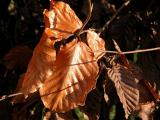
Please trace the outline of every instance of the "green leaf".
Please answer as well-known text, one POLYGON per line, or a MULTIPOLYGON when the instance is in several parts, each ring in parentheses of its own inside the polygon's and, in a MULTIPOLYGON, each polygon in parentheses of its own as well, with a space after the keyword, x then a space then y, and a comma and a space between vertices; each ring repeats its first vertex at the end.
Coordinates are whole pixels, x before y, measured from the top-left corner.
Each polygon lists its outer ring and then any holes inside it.
POLYGON ((110 108, 109 115, 109 120, 114 120, 116 115, 116 105, 114 105, 110 108))
POLYGON ((74 112, 78 118, 78 120, 85 120, 84 115, 80 110, 79 108, 75 108, 74 111, 74 112))

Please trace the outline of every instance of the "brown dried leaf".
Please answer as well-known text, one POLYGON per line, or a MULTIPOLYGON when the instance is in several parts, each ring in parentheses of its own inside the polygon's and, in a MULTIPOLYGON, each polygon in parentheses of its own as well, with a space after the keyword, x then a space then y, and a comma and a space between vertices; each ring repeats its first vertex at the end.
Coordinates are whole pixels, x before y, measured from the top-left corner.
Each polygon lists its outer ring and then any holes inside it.
POLYGON ((105 43, 103 39, 99 37, 99 35, 93 31, 89 30, 87 32, 87 41, 89 46, 92 50, 94 53, 95 59, 99 59, 106 53, 101 51, 105 51, 105 43))
POLYGON ((44 11, 45 19, 45 23, 46 27, 40 41, 36 47, 33 54, 32 58, 28 66, 28 68, 23 81, 24 81, 21 87, 22 89, 20 90, 26 94, 28 94, 34 92, 40 87, 41 87, 44 80, 48 78, 53 70, 53 65, 55 61, 56 57, 56 51, 53 46, 57 40, 60 40, 69 36, 82 26, 82 24, 78 17, 77 17, 72 9, 68 5, 63 2, 55 2, 50 11, 44 11), (57 38, 59 39, 54 39, 57 38))
POLYGON ((21 85, 20 84, 20 88, 16 88, 18 89, 23 93, 27 95, 27 94, 35 92, 42 84, 46 78, 47 79, 50 75, 51 70, 52 72, 53 67, 52 67, 54 62, 56 58, 56 52, 53 48, 53 46, 55 42, 53 39, 48 38, 48 33, 47 28, 44 32, 40 41, 34 50, 32 58, 28 66, 27 72, 26 73, 24 77, 24 79, 21 85))
POLYGON ((65 3, 60 1, 56 2, 51 1, 51 4, 53 4, 53 7, 52 5, 49 11, 47 10, 44 11, 45 23, 45 28, 50 28, 52 32, 52 36, 55 38, 57 38, 61 40, 62 39, 66 38, 82 27, 82 23, 79 18, 78 18, 74 12, 70 7, 69 5, 65 3))
POLYGON ((75 39, 76 40, 74 40, 63 47, 61 49, 57 55, 56 60, 53 66, 54 70, 52 73, 54 73, 48 78, 50 79, 46 79, 42 88, 40 88, 40 93, 42 97, 42 100, 45 106, 51 110, 60 112, 61 111, 66 111, 73 108, 77 107, 77 105, 84 105, 85 99, 88 92, 94 88, 96 83, 96 78, 98 74, 98 66, 96 62, 94 60, 94 55, 91 51, 91 50, 86 44, 75 39))
POLYGON ((26 68, 32 55, 32 50, 27 46, 17 46, 13 48, 5 55, 5 57, 3 59, 4 63, 8 70, 9 69, 13 69, 18 68, 22 69, 26 68))
POLYGON ((34 51, 32 58, 30 62, 26 73, 24 79, 21 84, 19 90, 27 95, 36 91, 39 89, 40 94, 43 102, 45 106, 53 111, 59 112, 63 112, 74 108, 80 105, 84 105, 85 100, 86 96, 95 86, 96 82, 96 78, 98 74, 99 69, 98 68, 97 60, 102 56, 100 53, 94 53, 94 50, 98 50, 100 49, 104 50, 104 42, 95 32, 90 32, 88 43, 90 45, 88 46, 78 37, 74 39, 68 43, 61 45, 58 51, 55 50, 54 46, 57 41, 61 41, 65 38, 67 38, 73 34, 77 30, 81 27, 81 22, 76 16, 71 8, 66 4, 62 2, 55 2, 51 11, 45 12, 46 18, 46 27, 41 39, 34 51), (94 38, 95 39, 91 40, 93 34, 94 38), (97 46, 93 45, 96 44, 97 46))
POLYGON ((119 65, 113 66, 113 68, 108 70, 108 75, 110 79, 114 82, 117 92, 117 93, 119 97, 121 102, 122 102, 123 106, 126 116, 127 119, 128 115, 134 111, 139 102, 139 93, 137 85, 137 80, 133 74, 125 67, 121 65, 117 64, 119 65))

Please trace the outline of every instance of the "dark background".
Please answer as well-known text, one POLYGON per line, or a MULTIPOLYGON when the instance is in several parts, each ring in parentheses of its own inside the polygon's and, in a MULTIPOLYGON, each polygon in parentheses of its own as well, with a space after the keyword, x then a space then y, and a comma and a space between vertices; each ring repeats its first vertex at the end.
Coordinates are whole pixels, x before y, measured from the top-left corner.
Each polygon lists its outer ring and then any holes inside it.
MULTIPOLYGON (((32 55, 32 52, 35 46, 39 41, 41 36, 44 29, 43 12, 44 9, 49 9, 49 0, 0 0, 0 96, 11 94, 15 89, 20 75, 26 71, 27 65, 32 55)), ((138 48, 143 49, 151 48, 160 46, 160 0, 132 0, 131 4, 123 9, 119 14, 119 19, 115 19, 101 35, 105 39, 106 45, 107 50, 115 50, 111 39, 114 38, 118 43, 123 51, 134 50, 138 48)), ((133 61, 142 68, 146 78, 153 86, 154 82, 157 86, 157 91, 159 90, 160 84, 160 51, 141 54, 136 54, 127 56, 129 60, 133 61)), ((111 17, 116 11, 126 0, 92 0, 94 6, 91 18, 85 29, 90 28, 94 28, 98 31, 111 17)), ((63 0, 68 3, 69 3, 81 20, 84 21, 86 17, 87 13, 86 8, 87 8, 85 0, 63 0)), ((3 120, 7 119, 11 119, 13 107, 7 100, 0 102, 0 119, 3 118, 3 120)), ((122 114, 119 115, 122 116, 118 119, 124 119, 123 110, 121 110, 122 114)), ((159 113, 157 109, 157 113, 155 113, 155 119, 160 119, 160 118, 156 117, 159 113)), ((38 119, 42 116, 39 116, 35 119, 38 119)), ((42 107, 41 103, 39 108, 42 107)), ((16 108, 18 112, 19 108, 16 108)), ((104 114, 102 113, 102 119, 104 114)), ((119 117, 117 114, 117 118, 119 117)))

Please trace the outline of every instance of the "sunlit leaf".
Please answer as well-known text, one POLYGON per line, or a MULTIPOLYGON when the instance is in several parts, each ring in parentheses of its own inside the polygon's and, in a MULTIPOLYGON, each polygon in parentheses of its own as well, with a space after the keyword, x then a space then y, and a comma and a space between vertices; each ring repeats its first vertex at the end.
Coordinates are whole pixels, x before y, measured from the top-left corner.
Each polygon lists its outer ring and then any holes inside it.
POLYGON ((105 46, 104 42, 95 32, 91 31, 87 31, 87 38, 83 39, 79 36, 74 37, 69 40, 72 35, 82 26, 81 22, 75 14, 73 10, 68 5, 63 2, 55 2, 52 7, 50 11, 45 11, 44 13, 46 17, 45 19, 46 27, 40 41, 36 47, 33 54, 32 58, 30 62, 26 73, 18 90, 23 93, 27 95, 36 91, 39 90, 40 95, 44 105, 48 108, 53 111, 59 112, 63 112, 74 108, 80 105, 84 105, 87 94, 94 88, 95 88, 97 76, 99 71, 99 66, 98 68, 97 60, 101 58, 103 54, 97 51, 101 50, 105 50, 105 46), (59 42, 64 42, 62 41, 67 41, 66 43, 60 44, 58 50, 56 48, 59 42), (83 41, 87 41, 87 43, 83 41))
POLYGON ((98 66, 96 62, 94 60, 94 54, 92 53, 90 48, 84 43, 76 39, 74 40, 63 47, 61 49, 57 55, 56 60, 53 66, 54 69, 51 76, 47 79, 46 79, 42 88, 40 88, 40 93, 42 97, 43 102, 46 107, 51 109, 54 111, 64 111, 77 107, 77 105, 84 105, 85 100, 87 93, 95 87, 97 74, 98 74, 98 66))
POLYGON ((102 57, 105 53, 103 52, 105 49, 105 43, 103 39, 99 37, 99 35, 93 31, 89 30, 87 32, 87 41, 89 46, 92 50, 94 53, 95 58, 98 59, 102 57))
POLYGON ((48 78, 53 70, 53 65, 55 61, 56 57, 56 50, 54 49, 54 45, 57 40, 62 40, 62 38, 65 38, 69 36, 73 33, 78 29, 80 28, 82 24, 78 17, 77 17, 72 9, 68 5, 63 2, 56 2, 49 12, 45 11, 44 14, 46 16, 45 19, 45 23, 46 27, 40 41, 34 50, 32 58, 28 66, 28 68, 23 81, 24 81, 21 87, 22 89, 20 90, 26 94, 29 94, 30 92, 34 92, 40 87, 43 85, 44 80, 48 78))
POLYGON ((45 31, 42 36, 41 40, 40 41, 34 50, 32 58, 28 66, 27 72, 25 74, 23 82, 20 89, 24 94, 28 94, 34 92, 43 84, 44 80, 48 78, 50 75, 51 70, 52 72, 53 67, 52 67, 55 60, 56 55, 56 51, 53 49, 54 41, 49 38, 48 37, 46 31, 45 31))
POLYGON ((78 18, 74 12, 70 7, 69 5, 63 2, 59 2, 61 1, 53 3, 53 7, 52 5, 49 11, 47 10, 44 11, 45 23, 45 28, 50 28, 52 31, 52 37, 60 39, 60 40, 66 38, 82 27, 82 23, 79 18, 78 18))

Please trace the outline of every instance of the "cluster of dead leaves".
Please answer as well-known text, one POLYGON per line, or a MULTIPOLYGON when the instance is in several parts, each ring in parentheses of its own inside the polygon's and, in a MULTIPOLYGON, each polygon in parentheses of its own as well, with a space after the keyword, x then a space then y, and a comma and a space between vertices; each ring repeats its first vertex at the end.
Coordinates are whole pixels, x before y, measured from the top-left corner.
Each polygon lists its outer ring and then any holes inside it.
MULTIPOLYGON (((25 97, 37 91, 39 92, 42 101, 45 107, 55 112, 64 112, 77 107, 79 105, 84 105, 87 94, 93 89, 96 88, 96 83, 99 71, 99 66, 97 62, 101 59, 104 54, 100 51, 105 51, 105 43, 103 39, 95 32, 93 30, 79 31, 83 25, 80 19, 76 15, 69 5, 63 2, 55 2, 51 1, 51 6, 49 11, 47 10, 44 11, 45 25, 45 29, 39 43, 34 50, 33 55, 28 66, 27 72, 25 73, 24 78, 20 80, 16 90, 16 92, 22 92, 25 96, 25 97)), ((151 108, 155 105, 151 103, 154 99, 151 93, 145 88, 143 83, 141 84, 143 80, 143 76, 141 71, 137 66, 130 63, 127 67, 126 65, 117 63, 107 68, 107 75, 113 82, 117 91, 117 93, 123 106, 126 116, 133 114, 137 111, 142 115, 146 113, 144 108, 148 107, 147 102, 150 102, 149 106, 151 108), (141 100, 142 95, 147 96, 151 96, 151 99, 145 100, 141 100), (147 91, 146 95, 142 89, 143 88, 147 91)), ((23 100, 16 97, 11 102, 20 102, 23 100)), ((149 111, 146 116, 150 116, 153 111, 149 111)))
POLYGON ((78 105, 84 105, 85 100, 86 96, 96 85, 96 81, 99 69, 97 62, 102 56, 101 52, 97 52, 100 50, 105 50, 105 44, 103 40, 93 31, 89 30, 85 33, 88 34, 83 38, 80 36, 74 36, 75 32, 76 32, 82 27, 82 23, 69 6, 63 2, 51 2, 51 7, 50 11, 44 10, 45 22, 45 29, 41 39, 39 43, 36 47, 34 51, 26 73, 19 86, 17 91, 21 92, 27 95, 34 92, 38 90, 40 93, 41 98, 45 106, 53 111, 62 112, 75 108, 78 105), (58 49, 57 47, 57 43, 59 43, 58 49), (70 37, 72 39, 69 41, 70 37), (66 42, 64 45, 64 40, 66 42))

